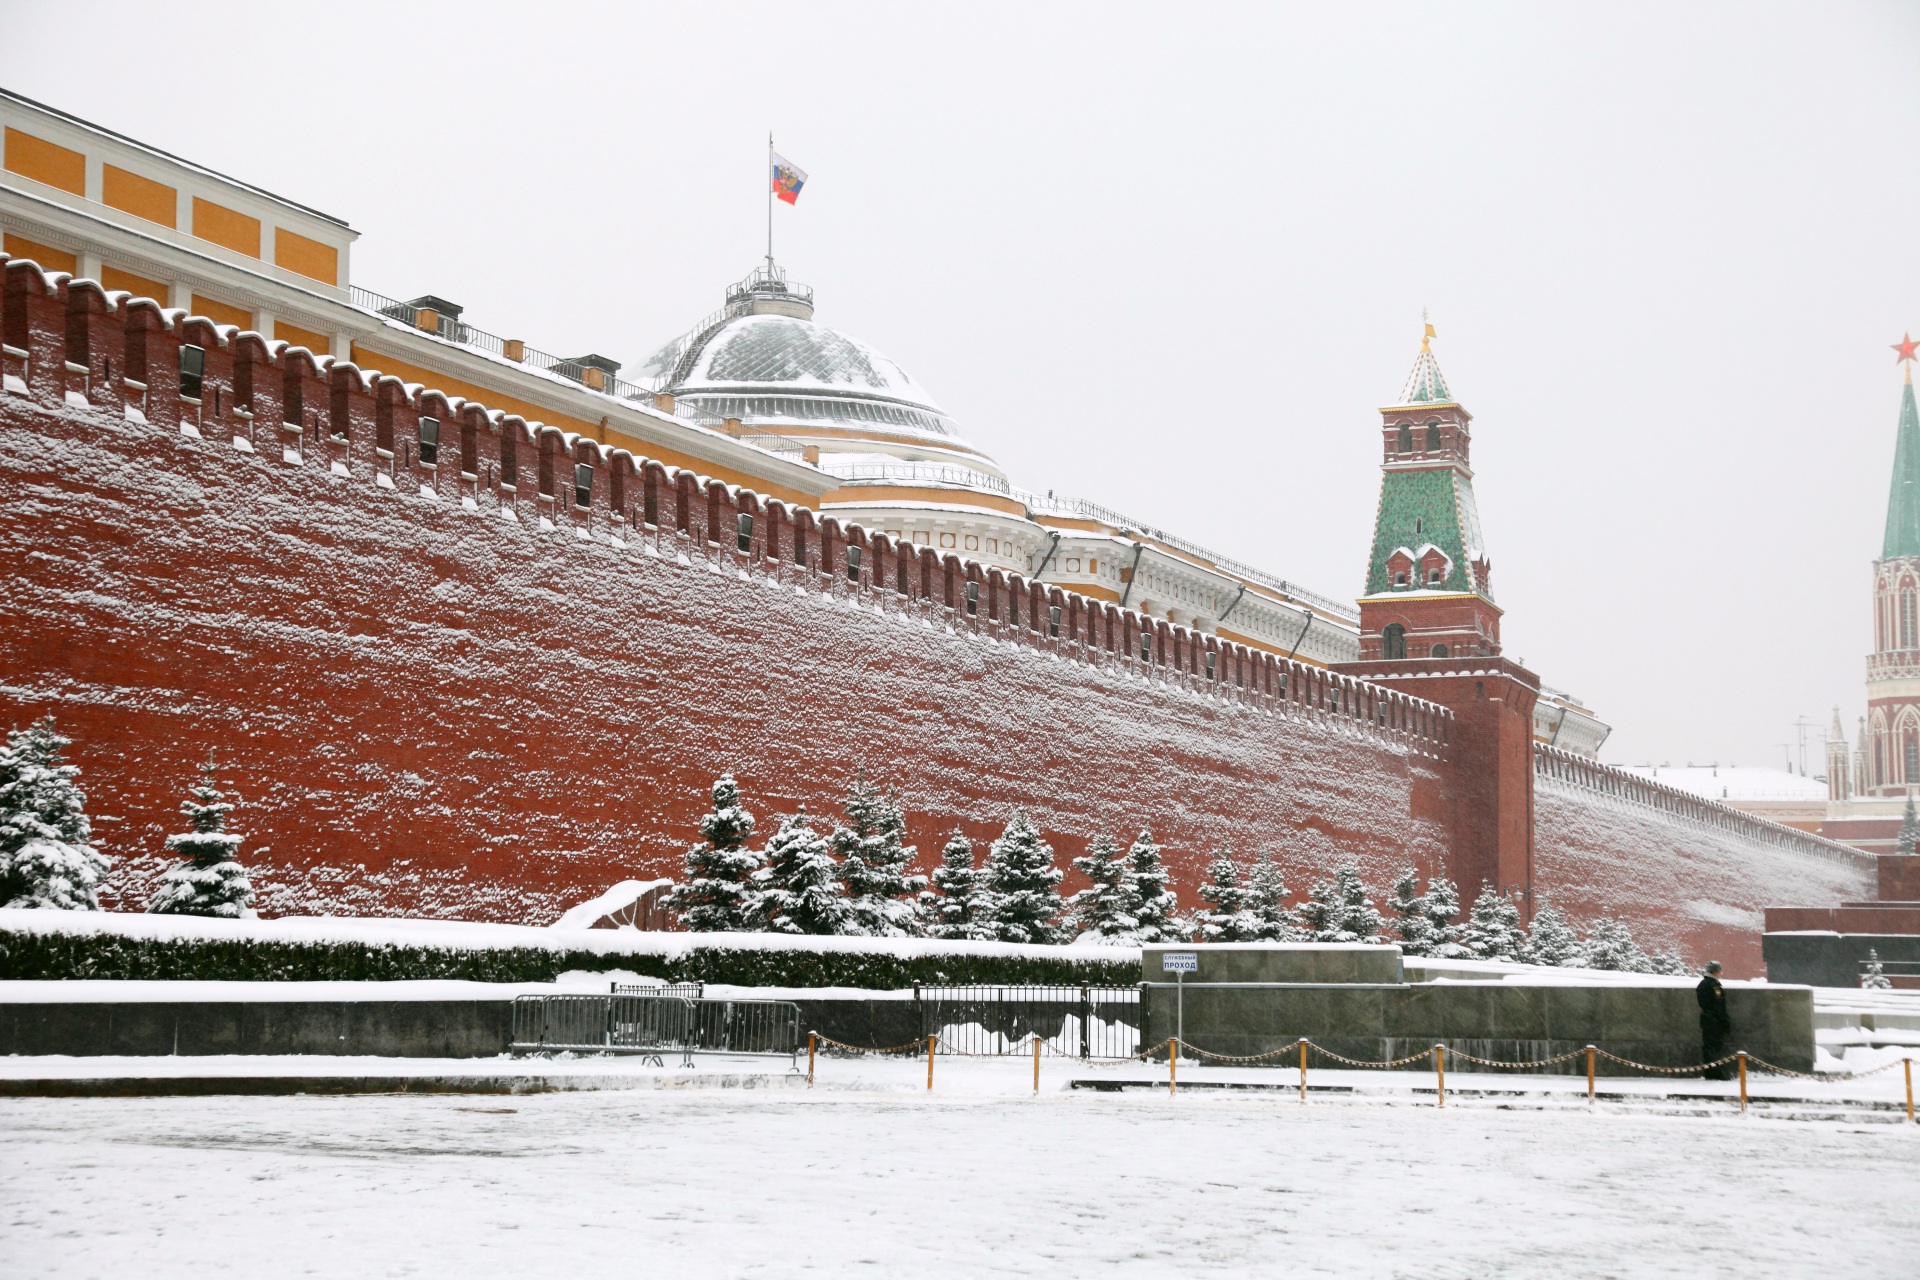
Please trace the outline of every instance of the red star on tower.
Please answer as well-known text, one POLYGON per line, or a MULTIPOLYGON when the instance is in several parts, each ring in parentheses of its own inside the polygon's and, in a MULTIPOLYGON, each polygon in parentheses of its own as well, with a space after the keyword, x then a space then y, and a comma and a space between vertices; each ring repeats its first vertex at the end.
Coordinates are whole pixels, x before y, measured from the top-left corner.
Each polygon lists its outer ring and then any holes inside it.
POLYGON ((1891 348, 1897 352, 1897 362, 1912 364, 1916 359, 1916 350, 1920 348, 1920 342, 1911 338, 1910 334, 1903 334, 1903 339, 1900 343, 1892 344, 1891 348))

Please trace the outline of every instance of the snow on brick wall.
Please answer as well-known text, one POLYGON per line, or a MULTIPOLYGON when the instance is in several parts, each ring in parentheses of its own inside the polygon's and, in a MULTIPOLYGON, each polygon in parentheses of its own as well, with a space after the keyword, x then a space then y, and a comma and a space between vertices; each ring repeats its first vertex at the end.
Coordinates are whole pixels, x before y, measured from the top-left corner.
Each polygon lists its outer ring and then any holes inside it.
POLYGON ((1873 873, 1865 859, 1819 857, 1749 839, 1644 805, 1548 777, 1540 777, 1535 788, 1535 906, 1543 893, 1579 923, 1609 914, 1630 922, 1646 945, 1674 947, 1696 961, 1719 958, 1734 978, 1764 975, 1760 946, 1764 907, 1786 903, 1825 903, 1873 897, 1873 873))
POLYGON ((194 767, 213 748, 244 805, 234 817, 265 913, 414 914, 543 924, 621 879, 676 875, 715 774, 735 770, 767 835, 781 812, 832 810, 857 769, 903 794, 926 867, 954 825, 988 840, 1016 804, 1030 808, 1065 861, 1101 829, 1123 839, 1151 822, 1188 890, 1220 844, 1283 856, 1294 887, 1350 854, 1381 884, 1408 859, 1437 867, 1447 845, 1445 781, 1438 763, 1350 722, 1268 711, 947 625, 938 607, 908 608, 892 593, 832 594, 818 575, 787 565, 770 577, 669 533, 616 548, 329 473, 86 409, 47 411, 10 394, 0 399, 0 562, 10 586, 0 599, 0 719, 15 726, 52 709, 73 738, 101 845, 120 859, 105 900, 137 908, 167 862, 158 853, 194 767))

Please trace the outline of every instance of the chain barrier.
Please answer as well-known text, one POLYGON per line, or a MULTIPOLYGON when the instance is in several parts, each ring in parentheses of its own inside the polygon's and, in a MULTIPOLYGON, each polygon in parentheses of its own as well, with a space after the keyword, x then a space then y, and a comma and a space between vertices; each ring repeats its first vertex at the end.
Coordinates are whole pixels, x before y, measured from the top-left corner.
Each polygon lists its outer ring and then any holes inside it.
MULTIPOLYGON (((1353 1059, 1324 1048, 1303 1037, 1275 1049, 1255 1055, 1229 1055, 1206 1050, 1173 1036, 1131 1055, 1131 1061, 1149 1061, 1162 1054, 1172 1055, 1176 1045, 1183 1055, 1224 1063, 1256 1063, 1298 1053, 1302 1095, 1305 1099, 1306 1050, 1351 1068, 1392 1069, 1429 1059, 1442 1071, 1443 1053, 1449 1053, 1457 1061, 1500 1070, 1539 1069, 1582 1058, 1588 1058, 1588 1098, 1592 1103, 1592 1060, 1597 1057, 1636 1070, 1673 1077, 1691 1076, 1739 1063, 1742 1112, 1746 1109, 1745 1075, 1748 1068, 1776 1076, 1820 1082, 1862 1079, 1904 1066, 1908 1073, 1908 1116, 1914 1119, 1910 1058, 1895 1059, 1876 1067, 1839 1076, 1794 1071, 1740 1051, 1697 1065, 1674 1067, 1637 1062, 1592 1045, 1544 1059, 1523 1061, 1490 1059, 1438 1045, 1405 1057, 1379 1061, 1353 1059)), ((857 1054, 886 1054, 926 1051, 929 1061, 928 1089, 932 1088, 932 1061, 936 1047, 955 1057, 1005 1058, 1033 1053, 1035 1093, 1039 1084, 1039 1063, 1042 1055, 1079 1060, 1080 1056, 1058 1048, 1035 1032, 1001 1051, 990 1053, 962 1050, 941 1036, 922 1037, 899 1045, 881 1047, 852 1045, 817 1033, 809 1033, 809 1085, 813 1078, 813 1059, 816 1048, 829 1046, 857 1054)))

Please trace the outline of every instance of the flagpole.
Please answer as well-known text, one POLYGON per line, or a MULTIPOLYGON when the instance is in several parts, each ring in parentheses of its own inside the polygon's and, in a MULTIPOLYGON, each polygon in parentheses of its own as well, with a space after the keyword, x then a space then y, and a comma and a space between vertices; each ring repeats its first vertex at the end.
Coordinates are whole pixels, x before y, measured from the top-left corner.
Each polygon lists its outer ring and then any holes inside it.
POLYGON ((765 170, 767 186, 767 260, 769 276, 772 272, 773 262, 773 192, 771 179, 774 153, 773 144, 773 134, 769 131, 769 149, 767 166, 765 170))

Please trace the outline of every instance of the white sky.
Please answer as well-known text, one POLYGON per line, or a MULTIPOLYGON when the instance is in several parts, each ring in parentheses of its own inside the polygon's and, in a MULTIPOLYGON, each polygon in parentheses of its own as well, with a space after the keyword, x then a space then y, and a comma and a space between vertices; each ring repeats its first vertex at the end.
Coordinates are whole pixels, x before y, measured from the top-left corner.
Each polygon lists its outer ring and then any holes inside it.
POLYGON ((480 326, 566 355, 592 349, 634 364, 710 310, 763 253, 766 132, 812 177, 798 206, 775 211, 778 258, 818 293, 818 320, 865 339, 905 366, 1024 487, 1088 496, 1339 597, 1359 592, 1377 492, 1378 407, 1396 397, 1431 307, 1442 369, 1475 418, 1478 492, 1509 652, 1616 726, 1606 759, 1778 763, 1795 720, 1863 710, 1869 562, 1879 549, 1900 383, 1888 344, 1920 324, 1920 5, 1313 6, 664 6, 35 4, 6 0, 0 84, 349 220, 359 230, 354 281, 389 295, 442 294, 480 326))

